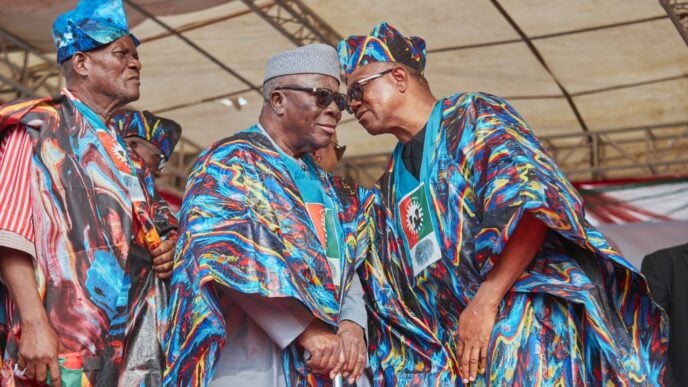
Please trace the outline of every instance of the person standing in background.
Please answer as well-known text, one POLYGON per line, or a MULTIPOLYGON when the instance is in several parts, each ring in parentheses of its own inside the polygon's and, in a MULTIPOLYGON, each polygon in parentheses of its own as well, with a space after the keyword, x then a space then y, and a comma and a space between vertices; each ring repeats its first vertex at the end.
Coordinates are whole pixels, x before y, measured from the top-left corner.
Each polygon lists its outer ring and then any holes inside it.
POLYGON ((650 288, 653 299, 665 310, 669 317, 671 336, 669 342, 669 365, 663 381, 665 386, 688 386, 688 369, 686 361, 688 357, 688 244, 682 244, 657 251, 647 255, 643 259, 641 269, 646 278, 650 288))
POLYGON ((148 111, 130 111, 126 110, 116 113, 113 117, 113 124, 130 149, 143 159, 146 166, 156 178, 159 178, 171 157, 180 138, 182 130, 180 125, 172 120, 156 116, 148 111))

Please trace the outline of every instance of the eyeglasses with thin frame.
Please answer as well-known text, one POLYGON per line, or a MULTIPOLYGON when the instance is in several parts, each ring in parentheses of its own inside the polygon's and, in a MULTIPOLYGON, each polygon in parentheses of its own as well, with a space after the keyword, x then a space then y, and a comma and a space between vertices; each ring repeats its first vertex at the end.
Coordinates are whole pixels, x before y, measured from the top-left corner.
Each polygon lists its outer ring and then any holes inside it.
POLYGON ((356 100, 361 100, 363 97, 363 86, 373 80, 379 78, 394 70, 391 68, 378 73, 373 74, 356 81, 352 84, 347 93, 348 100, 347 106, 347 110, 349 113, 353 113, 350 105, 351 101, 356 100))
POLYGON ((274 89, 277 90, 289 90, 307 92, 315 95, 318 106, 325 108, 329 106, 334 101, 340 111, 346 110, 348 106, 347 102, 346 95, 324 88, 311 88, 291 86, 282 86, 274 89))
POLYGON ((156 155, 159 159, 157 166, 157 171, 162 171, 166 166, 168 161, 166 156, 159 151, 156 147, 147 141, 142 139, 141 140, 136 142, 143 145, 156 155))

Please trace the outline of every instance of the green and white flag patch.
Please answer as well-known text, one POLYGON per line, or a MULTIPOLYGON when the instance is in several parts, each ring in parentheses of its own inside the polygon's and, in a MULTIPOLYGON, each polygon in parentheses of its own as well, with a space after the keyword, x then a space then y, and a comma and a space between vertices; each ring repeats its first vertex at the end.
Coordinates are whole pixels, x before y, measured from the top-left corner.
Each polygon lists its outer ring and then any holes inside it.
POLYGON ((341 280, 340 257, 339 241, 337 235, 334 216, 336 215, 333 210, 325 207, 319 203, 307 203, 306 207, 316 229, 317 234, 326 255, 331 270, 333 283, 339 288, 341 280))
POLYGON ((441 259, 441 251, 438 244, 425 191, 424 184, 421 184, 403 198, 398 205, 401 227, 405 238, 407 250, 410 254, 412 261, 414 277, 431 264, 441 259))

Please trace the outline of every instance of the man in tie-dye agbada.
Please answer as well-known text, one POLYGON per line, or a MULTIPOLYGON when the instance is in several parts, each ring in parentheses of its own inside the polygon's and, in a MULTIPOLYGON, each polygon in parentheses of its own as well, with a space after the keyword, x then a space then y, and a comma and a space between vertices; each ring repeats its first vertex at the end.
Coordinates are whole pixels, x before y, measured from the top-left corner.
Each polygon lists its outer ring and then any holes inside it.
POLYGON ((317 166, 309 153, 328 144, 346 106, 345 96, 339 92, 339 64, 335 48, 321 44, 314 44, 276 54, 267 63, 263 87, 264 101, 258 124, 214 144, 204 151, 195 164, 189 178, 180 216, 180 238, 175 256, 170 303, 170 328, 166 337, 167 368, 164 385, 274 386, 329 385, 338 374, 353 382, 361 375, 366 363, 364 332, 367 320, 360 282, 355 270, 368 253, 368 238, 373 229, 365 212, 372 209, 373 198, 368 191, 327 174, 317 166))
POLYGON ((128 158, 125 144, 112 127, 106 125, 113 113, 139 97, 140 64, 136 47, 138 42, 128 31, 123 5, 120 0, 83 0, 74 9, 58 17, 53 27, 59 62, 65 71, 66 87, 56 96, 15 101, 0 107, 0 269, 11 294, 7 297, 9 327, 7 347, 3 357, 2 386, 43 384, 47 379, 54 385, 137 385, 156 386, 162 382, 161 322, 159 313, 166 304, 167 290, 163 279, 169 277, 172 267, 172 252, 176 239, 176 221, 165 203, 156 198, 151 174, 139 158, 128 158))
POLYGON ((364 264, 364 291, 372 309, 370 359, 377 385, 459 385, 471 381, 476 385, 520 386, 543 385, 658 385, 663 373, 668 336, 666 316, 650 299, 644 277, 610 247, 601 234, 585 222, 581 200, 518 113, 503 99, 482 93, 462 93, 436 100, 422 74, 425 66, 425 42, 420 38, 405 38, 394 28, 383 22, 367 36, 352 36, 339 43, 339 55, 346 77, 350 109, 370 134, 390 133, 400 139, 380 184, 387 212, 394 226, 388 255, 364 264))
POLYGON ((123 110, 115 114, 112 119, 113 125, 130 149, 143 159, 146 165, 156 178, 160 177, 173 153, 182 132, 180 125, 172 120, 157 116, 148 111, 139 111, 123 110))

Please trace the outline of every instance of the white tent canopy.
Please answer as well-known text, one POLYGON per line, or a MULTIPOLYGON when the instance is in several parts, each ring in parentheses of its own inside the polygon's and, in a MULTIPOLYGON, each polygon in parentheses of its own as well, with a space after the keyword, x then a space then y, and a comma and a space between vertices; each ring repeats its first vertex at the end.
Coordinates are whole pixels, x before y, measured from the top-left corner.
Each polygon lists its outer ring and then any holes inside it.
MULTIPOLYGON (((247 127, 257 119, 262 102, 259 92, 265 62, 273 53, 295 47, 294 42, 249 7, 271 12, 280 7, 303 7, 340 37, 367 33, 379 21, 388 21, 407 35, 420 35, 427 40, 428 55, 426 75, 437 97, 464 91, 483 91, 506 97, 540 136, 640 126, 688 122, 688 48, 658 0, 498 0, 364 1, 304 0, 298 1, 126 0, 132 32, 143 42, 139 49, 143 65, 142 98, 134 105, 173 119, 183 125, 185 137, 202 146, 247 127)), ((58 13, 74 6, 75 0, 0 0, 0 28, 54 59, 50 30, 52 21, 58 13)), ((372 138, 346 113, 338 130, 339 141, 348 145, 347 157, 390 152, 396 140, 388 135, 372 138)))

